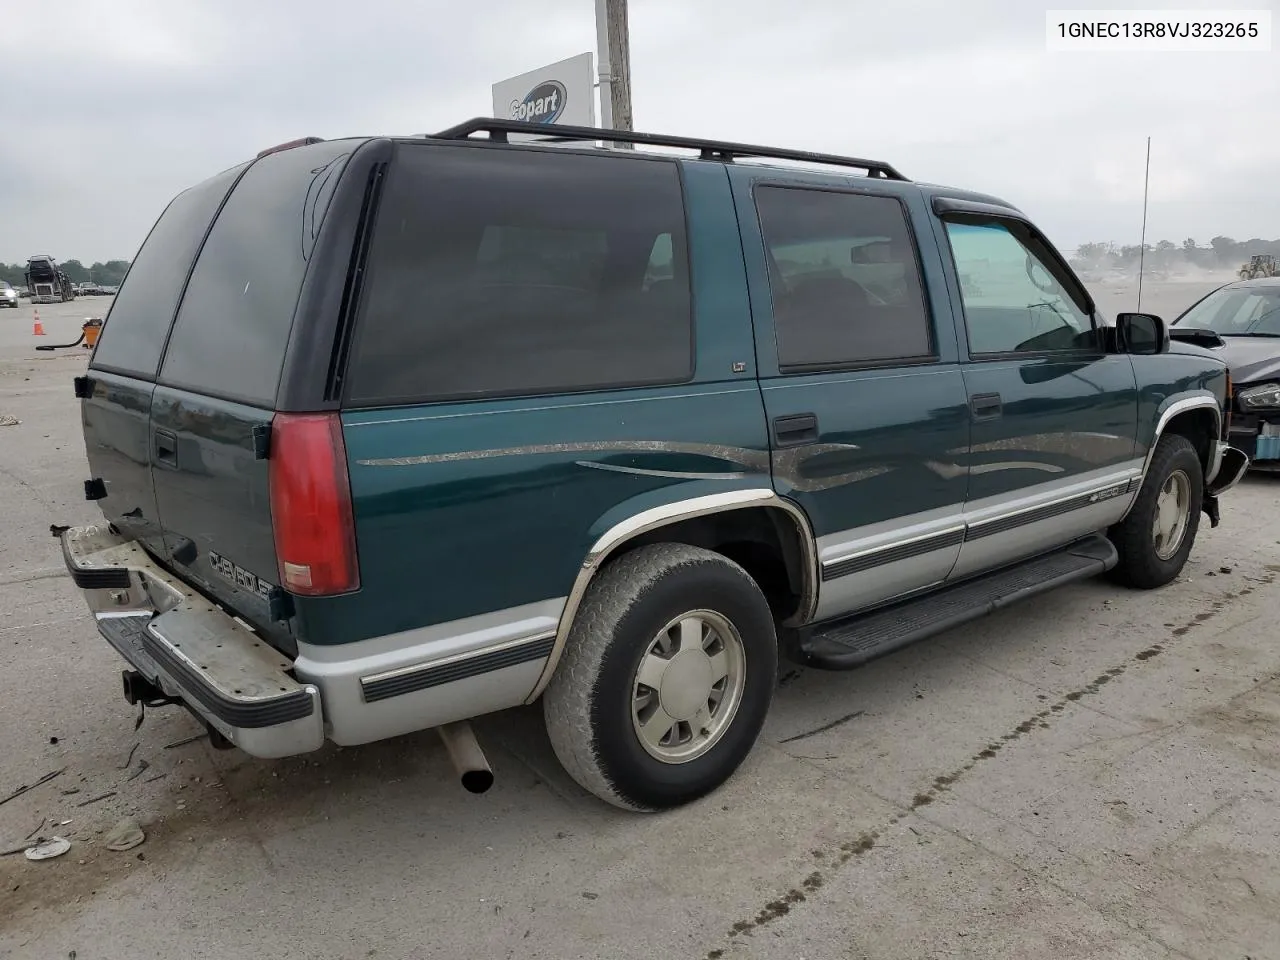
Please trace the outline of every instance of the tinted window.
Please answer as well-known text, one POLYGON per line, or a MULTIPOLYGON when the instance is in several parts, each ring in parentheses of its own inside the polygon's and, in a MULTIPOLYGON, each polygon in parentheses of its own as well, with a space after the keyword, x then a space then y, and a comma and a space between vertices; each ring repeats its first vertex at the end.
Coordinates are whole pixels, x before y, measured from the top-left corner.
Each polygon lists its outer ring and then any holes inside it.
POLYGON ((1220 289, 1212 293, 1177 320, 1175 325, 1193 328, 1206 328, 1225 335, 1280 335, 1280 286, 1265 287, 1241 287, 1220 289))
POLYGON ((110 368, 150 379, 154 377, 183 287, 200 244, 221 202, 245 164, 241 164, 189 189, 173 199, 153 227, 133 261, 110 309, 93 356, 93 366, 110 368))
POLYGON ((903 207, 895 198, 799 188, 761 187, 756 190, 756 202, 768 257, 780 366, 823 366, 923 357, 931 353, 930 327, 915 250, 903 207))
POLYGON ((198 259, 179 311, 161 373, 164 382, 196 391, 264 405, 273 404, 298 297, 316 233, 352 143, 332 142, 273 153, 255 162, 245 174, 219 214, 198 259))
POLYGON ((1090 315, 1058 263, 1027 228, 1002 222, 947 222, 946 227, 960 281, 971 355, 1081 349, 1094 345, 1094 327, 1090 315))
POLYGON ((545 393, 687 380, 692 372, 691 313, 682 194, 676 164, 664 161, 517 150, 402 145, 383 197, 370 255, 366 297, 349 378, 351 399, 360 403, 545 393))

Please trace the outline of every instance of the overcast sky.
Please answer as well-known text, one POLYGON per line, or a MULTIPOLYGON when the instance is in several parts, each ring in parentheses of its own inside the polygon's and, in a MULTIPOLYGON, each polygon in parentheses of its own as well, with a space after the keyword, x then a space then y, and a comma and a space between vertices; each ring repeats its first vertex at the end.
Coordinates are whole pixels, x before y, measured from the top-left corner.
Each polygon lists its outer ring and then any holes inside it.
MULTIPOLYGON (((996 192, 1025 209, 1066 249, 1088 240, 1138 242, 1146 136, 1152 136, 1149 239, 1280 237, 1280 40, 1269 53, 1048 53, 1044 5, 1018 0, 894 0, 874 5, 832 0, 630 0, 633 99, 636 129, 776 144, 887 159, 909 177, 996 192)), ((594 0, 474 0, 306 0, 61 0, 56 4, 14 2, 0 14, 0 83, 7 117, 0 136, 0 261, 22 261, 35 252, 84 261, 130 258, 172 194, 272 144, 301 136, 425 132, 492 111, 491 83, 594 48, 594 0)), ((1229 3, 1199 0, 1201 10, 1252 6, 1275 11, 1277 0, 1229 3)), ((1058 5, 1095 10, 1141 5, 1096 2, 1058 5)))

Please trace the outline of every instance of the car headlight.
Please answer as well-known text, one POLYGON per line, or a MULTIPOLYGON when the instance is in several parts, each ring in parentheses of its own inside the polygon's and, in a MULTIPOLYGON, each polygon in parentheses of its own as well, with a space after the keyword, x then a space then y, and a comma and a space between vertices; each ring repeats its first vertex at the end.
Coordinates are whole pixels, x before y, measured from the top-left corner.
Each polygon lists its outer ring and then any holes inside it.
POLYGON ((1280 383, 1268 383, 1240 390, 1237 396, 1242 407, 1249 409, 1280 408, 1280 383))

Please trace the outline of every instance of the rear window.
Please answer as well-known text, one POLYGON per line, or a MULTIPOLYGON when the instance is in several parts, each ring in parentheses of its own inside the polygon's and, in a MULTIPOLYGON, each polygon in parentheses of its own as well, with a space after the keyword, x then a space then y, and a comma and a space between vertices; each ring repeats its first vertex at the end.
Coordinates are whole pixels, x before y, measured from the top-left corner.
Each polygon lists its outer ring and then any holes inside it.
POLYGON ((265 406, 273 406, 286 347, 306 268, 324 215, 353 143, 337 141, 273 153, 253 163, 221 210, 200 253, 179 310, 161 372, 162 382, 199 393, 265 406))
POLYGON ((93 357, 93 366, 149 379, 154 378, 181 292, 202 239, 228 190, 247 164, 240 164, 185 191, 172 200, 155 224, 135 257, 109 311, 93 357))
POLYGON ((551 393, 677 382, 692 376, 692 320, 683 200, 678 168, 671 161, 534 151, 402 144, 382 201, 370 254, 366 293, 349 377, 349 402, 366 404, 551 393))

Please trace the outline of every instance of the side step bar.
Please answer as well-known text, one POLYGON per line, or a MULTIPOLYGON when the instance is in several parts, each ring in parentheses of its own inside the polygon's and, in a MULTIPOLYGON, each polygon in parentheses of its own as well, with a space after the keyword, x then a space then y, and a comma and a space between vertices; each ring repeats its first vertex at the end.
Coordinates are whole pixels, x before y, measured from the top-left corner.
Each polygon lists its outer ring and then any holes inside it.
POLYGON ((843 670, 856 669, 877 658, 1031 596, 1054 589, 1072 581, 1093 577, 1112 569, 1119 560, 1115 548, 1104 536, 1098 535, 1081 540, 1068 547, 922 596, 852 617, 816 625, 800 636, 793 649, 800 664, 822 669, 843 670))

